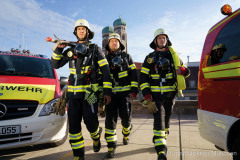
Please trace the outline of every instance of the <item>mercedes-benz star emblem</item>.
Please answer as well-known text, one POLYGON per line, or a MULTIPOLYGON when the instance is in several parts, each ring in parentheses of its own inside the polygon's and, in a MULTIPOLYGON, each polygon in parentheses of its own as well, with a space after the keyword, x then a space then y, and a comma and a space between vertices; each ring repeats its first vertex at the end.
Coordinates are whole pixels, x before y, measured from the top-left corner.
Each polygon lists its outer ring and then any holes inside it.
POLYGON ((7 108, 4 104, 0 103, 0 118, 1 118, 6 114, 7 110, 7 108))

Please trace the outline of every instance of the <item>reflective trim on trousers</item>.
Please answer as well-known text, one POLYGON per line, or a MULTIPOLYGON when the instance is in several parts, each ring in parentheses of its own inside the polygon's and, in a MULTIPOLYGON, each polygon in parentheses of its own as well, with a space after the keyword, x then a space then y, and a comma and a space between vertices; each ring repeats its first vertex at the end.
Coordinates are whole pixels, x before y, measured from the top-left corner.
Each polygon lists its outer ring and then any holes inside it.
POLYGON ((166 137, 165 136, 165 131, 160 131, 162 130, 156 131, 158 130, 153 130, 154 132, 154 136, 166 137))
POLYGON ((112 135, 116 134, 116 129, 112 130, 108 129, 105 128, 105 133, 108 134, 112 134, 112 135))
POLYGON ((122 130, 123 134, 129 134, 131 130, 130 131, 131 127, 131 124, 128 128, 124 128, 123 126, 122 130))
POLYGON ((117 141, 117 135, 112 136, 106 137, 106 141, 108 142, 112 142, 117 141))
POLYGON ((70 140, 77 140, 82 138, 82 132, 79 132, 81 133, 73 134, 69 133, 69 136, 70 140))
POLYGON ((79 142, 73 143, 71 143, 72 150, 73 149, 79 149, 83 147, 84 147, 84 140, 79 142))
POLYGON ((156 139, 154 140, 154 144, 155 146, 166 145, 166 139, 164 138, 159 138, 161 139, 156 139))
POLYGON ((100 134, 99 136, 99 126, 98 128, 95 132, 91 133, 89 134, 91 134, 91 138, 95 139, 99 138, 100 134))

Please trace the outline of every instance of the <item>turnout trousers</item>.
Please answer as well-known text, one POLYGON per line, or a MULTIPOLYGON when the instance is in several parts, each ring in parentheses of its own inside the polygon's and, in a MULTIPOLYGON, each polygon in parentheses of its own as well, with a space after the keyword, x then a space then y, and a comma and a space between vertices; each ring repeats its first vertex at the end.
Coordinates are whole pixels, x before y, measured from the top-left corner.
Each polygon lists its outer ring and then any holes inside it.
POLYGON ((128 101, 126 97, 122 97, 116 96, 113 95, 110 104, 106 106, 106 111, 105 130, 105 140, 106 138, 108 148, 115 148, 117 143, 116 126, 117 124, 118 114, 121 119, 122 129, 122 135, 123 133, 124 137, 128 137, 130 133, 131 129, 132 107, 132 105, 130 101, 128 101))
POLYGON ((163 151, 163 152, 167 153, 167 145, 166 140, 168 133, 169 135, 170 120, 172 113, 174 102, 175 104, 174 97, 167 97, 169 98, 159 99, 155 98, 155 103, 158 109, 158 111, 157 112, 153 114, 154 118, 154 126, 153 130, 154 134, 153 140, 155 147, 156 152, 158 153, 163 151))
POLYGON ((83 157, 84 155, 84 139, 82 133, 81 121, 83 119, 87 129, 90 133, 91 137, 94 141, 98 141, 100 139, 99 132, 99 123, 97 113, 98 112, 97 107, 98 107, 97 103, 93 104, 91 107, 86 100, 82 99, 69 99, 68 106, 68 111, 69 133, 69 141, 72 148, 74 157, 83 157))

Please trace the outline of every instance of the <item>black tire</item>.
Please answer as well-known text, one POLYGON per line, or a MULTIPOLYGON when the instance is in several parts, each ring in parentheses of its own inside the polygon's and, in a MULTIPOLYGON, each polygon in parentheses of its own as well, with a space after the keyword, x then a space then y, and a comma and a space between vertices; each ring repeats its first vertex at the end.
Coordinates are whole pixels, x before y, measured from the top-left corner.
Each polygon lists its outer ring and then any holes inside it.
POLYGON ((240 160, 240 136, 239 136, 234 140, 233 149, 232 147, 233 156, 233 160, 240 160))
POLYGON ((221 151, 223 151, 225 150, 219 147, 220 146, 215 145, 215 149, 216 148, 221 151))

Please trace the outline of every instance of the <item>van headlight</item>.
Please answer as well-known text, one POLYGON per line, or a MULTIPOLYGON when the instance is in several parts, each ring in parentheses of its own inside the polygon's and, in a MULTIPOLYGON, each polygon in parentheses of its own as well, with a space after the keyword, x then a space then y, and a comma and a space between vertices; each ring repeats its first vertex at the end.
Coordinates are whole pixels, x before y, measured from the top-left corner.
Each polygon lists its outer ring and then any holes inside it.
POLYGON ((53 113, 54 108, 59 99, 58 97, 57 99, 55 99, 51 101, 44 105, 44 106, 39 115, 39 117, 42 116, 47 116, 51 114, 52 113, 53 113))

